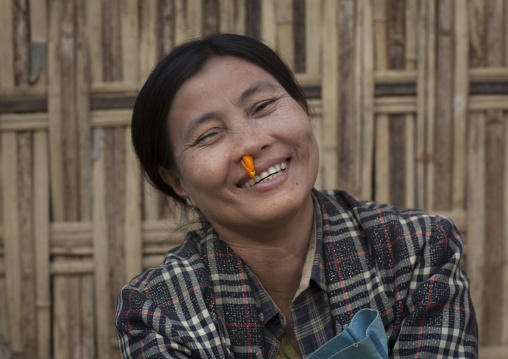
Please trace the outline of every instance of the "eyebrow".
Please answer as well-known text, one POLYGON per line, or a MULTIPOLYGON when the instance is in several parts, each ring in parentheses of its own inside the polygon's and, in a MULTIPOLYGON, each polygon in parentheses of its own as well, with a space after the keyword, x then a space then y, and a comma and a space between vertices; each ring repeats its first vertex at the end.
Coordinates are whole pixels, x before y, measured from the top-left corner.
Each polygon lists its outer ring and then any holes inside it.
MULTIPOLYGON (((240 105, 244 103, 245 101, 256 93, 260 91, 268 89, 279 90, 282 88, 271 82, 267 81, 259 81, 254 83, 242 92, 238 99, 237 103, 240 105)), ((201 124, 212 118, 217 116, 217 113, 212 111, 204 114, 190 121, 189 125, 187 127, 184 132, 184 138, 188 137, 194 128, 198 127, 201 124)))
POLYGON ((246 100, 257 92, 267 89, 274 89, 279 90, 282 88, 271 82, 267 81, 259 81, 254 83, 245 90, 242 93, 239 97, 238 102, 238 104, 241 104, 246 101, 246 100))

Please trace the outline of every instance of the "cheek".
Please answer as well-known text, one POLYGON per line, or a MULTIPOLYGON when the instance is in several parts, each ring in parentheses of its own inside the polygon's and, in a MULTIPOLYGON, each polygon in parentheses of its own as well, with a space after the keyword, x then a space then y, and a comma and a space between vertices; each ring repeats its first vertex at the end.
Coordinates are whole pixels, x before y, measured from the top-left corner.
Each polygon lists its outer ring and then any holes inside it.
POLYGON ((193 153, 188 156, 182 161, 184 186, 186 186, 194 191, 204 190, 209 188, 213 188, 216 184, 222 180, 222 176, 224 173, 223 164, 220 160, 221 156, 217 155, 212 151, 206 151, 206 150, 199 153, 193 153))

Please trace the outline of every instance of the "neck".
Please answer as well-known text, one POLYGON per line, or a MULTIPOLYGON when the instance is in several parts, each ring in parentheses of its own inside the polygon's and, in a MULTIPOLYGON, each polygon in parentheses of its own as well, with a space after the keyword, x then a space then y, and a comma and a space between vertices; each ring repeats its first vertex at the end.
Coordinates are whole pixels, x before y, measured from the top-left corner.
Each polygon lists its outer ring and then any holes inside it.
POLYGON ((265 225, 257 231, 250 230, 248 235, 218 231, 221 236, 235 252, 253 271, 269 294, 279 307, 289 306, 299 286, 310 240, 314 217, 312 198, 309 195, 309 200, 300 210, 285 221, 280 221, 268 230, 265 225))

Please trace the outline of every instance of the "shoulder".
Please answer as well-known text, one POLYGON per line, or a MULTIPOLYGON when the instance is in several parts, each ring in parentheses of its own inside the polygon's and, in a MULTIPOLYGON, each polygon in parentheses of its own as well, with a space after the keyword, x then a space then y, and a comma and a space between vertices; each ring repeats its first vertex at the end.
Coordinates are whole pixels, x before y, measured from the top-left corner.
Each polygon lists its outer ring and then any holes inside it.
MULTIPOLYGON (((209 271, 202 259, 201 247, 204 236, 198 231, 192 231, 187 234, 183 243, 179 246, 169 251, 166 255, 162 263, 147 270, 132 279, 122 290, 121 296, 134 291, 141 293, 152 301, 157 305, 166 305, 176 298, 194 300, 203 300, 208 296, 210 301, 213 294, 209 271)), ((183 303, 188 300, 178 300, 183 303)))
POLYGON ((412 208, 400 209, 390 205, 373 201, 359 201, 345 191, 335 190, 328 190, 324 191, 313 191, 320 204, 324 219, 333 224, 340 218, 345 218, 354 223, 357 228, 362 231, 372 244, 382 246, 399 244, 414 246, 414 250, 434 245, 446 238, 457 242, 458 250, 462 250, 461 238, 452 220, 441 215, 431 214, 421 210, 412 208))

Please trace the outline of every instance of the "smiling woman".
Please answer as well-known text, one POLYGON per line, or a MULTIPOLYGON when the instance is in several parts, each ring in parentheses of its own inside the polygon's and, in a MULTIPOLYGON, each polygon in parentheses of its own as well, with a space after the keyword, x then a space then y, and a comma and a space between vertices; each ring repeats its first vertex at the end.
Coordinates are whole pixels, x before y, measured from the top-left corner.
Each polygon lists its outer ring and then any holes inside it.
POLYGON ((320 192, 313 189, 318 169, 318 148, 308 114, 306 101, 292 74, 275 52, 257 40, 239 35, 219 34, 179 45, 158 64, 141 90, 133 112, 132 125, 133 144, 147 178, 158 189, 201 214, 204 220, 203 227, 189 232, 181 246, 168 252, 163 263, 139 275, 123 288, 118 300, 116 323, 121 352, 124 358, 220 358, 239 357, 278 358, 323 357, 323 350, 332 355, 342 349, 339 344, 347 333, 357 333, 354 323, 363 322, 355 315, 368 308, 379 321, 380 336, 366 331, 361 343, 345 349, 365 358, 436 356, 475 357, 477 353, 477 328, 466 276, 460 265, 462 240, 451 220, 414 210, 399 211, 388 205, 357 201, 341 190, 320 192), (343 331, 350 323, 352 330, 343 331))

